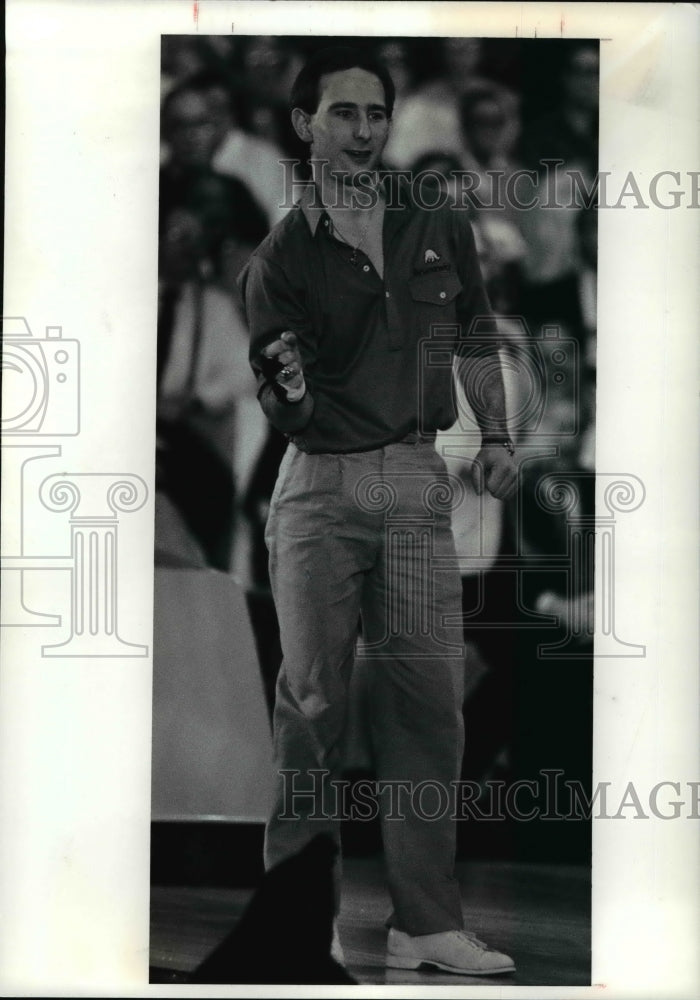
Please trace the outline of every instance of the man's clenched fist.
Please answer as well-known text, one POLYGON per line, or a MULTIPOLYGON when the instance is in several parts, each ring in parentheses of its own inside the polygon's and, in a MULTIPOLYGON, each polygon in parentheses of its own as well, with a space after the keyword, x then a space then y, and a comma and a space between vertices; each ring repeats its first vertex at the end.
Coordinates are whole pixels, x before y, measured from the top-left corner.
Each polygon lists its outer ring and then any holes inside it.
POLYGON ((291 402, 301 399, 305 392, 305 384, 300 354, 297 345, 296 335, 290 331, 284 331, 279 338, 266 346, 262 353, 262 357, 279 365, 279 369, 274 376, 274 381, 283 388, 287 395, 287 399, 291 402))
POLYGON ((517 488, 518 475, 517 466, 507 450, 499 444, 482 446, 474 461, 472 468, 472 479, 477 495, 481 495, 485 487, 496 499, 505 500, 512 496, 517 488))

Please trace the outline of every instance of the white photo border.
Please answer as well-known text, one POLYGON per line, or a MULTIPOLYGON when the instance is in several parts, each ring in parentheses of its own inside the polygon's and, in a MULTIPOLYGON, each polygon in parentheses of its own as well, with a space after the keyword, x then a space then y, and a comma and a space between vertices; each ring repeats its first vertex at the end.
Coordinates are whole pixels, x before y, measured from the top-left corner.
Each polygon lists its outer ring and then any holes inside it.
MULTIPOLYGON (((0 851, 1 985, 21 995, 220 996, 273 995, 262 987, 186 988, 148 986, 148 962, 154 414, 159 129, 160 41, 162 34, 341 34, 601 38, 600 167, 619 188, 630 170, 643 183, 662 170, 678 171, 686 191, 697 190, 700 12, 694 4, 279 2, 140 0, 7 0, 7 115, 4 315, 26 317, 34 333, 56 325, 81 344, 81 435, 60 442, 65 468, 79 474, 137 477, 149 498, 121 522, 120 571, 128 581, 119 622, 124 640, 147 648, 146 655, 46 660, 33 628, 3 629, 0 698, 0 815, 5 833, 0 851)), ((600 212, 597 449, 598 472, 634 474, 646 485, 645 503, 618 532, 617 618, 622 636, 647 646, 646 658, 595 662, 595 780, 648 790, 659 781, 679 782, 685 792, 699 778, 697 704, 697 422, 695 395, 699 268, 696 209, 625 208, 600 212)), ((695 997, 699 987, 698 828, 697 819, 594 821, 592 983, 591 988, 498 987, 499 997, 695 997)), ((45 511, 36 525, 45 558, 62 558, 55 524, 45 511)), ((289 987, 288 996, 330 995, 330 988, 289 987)), ((451 995, 478 996, 482 992, 456 983, 451 995)), ((351 994, 383 995, 387 988, 355 987, 351 994)))

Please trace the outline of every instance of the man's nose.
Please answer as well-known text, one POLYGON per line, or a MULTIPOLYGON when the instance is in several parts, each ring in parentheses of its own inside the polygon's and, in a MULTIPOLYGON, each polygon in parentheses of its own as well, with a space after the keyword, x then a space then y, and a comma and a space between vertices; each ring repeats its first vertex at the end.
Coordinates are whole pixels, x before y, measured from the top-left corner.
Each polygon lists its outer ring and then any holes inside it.
POLYGON ((355 137, 359 139, 368 139, 371 137, 371 133, 368 116, 361 112, 356 120, 355 131, 355 137))

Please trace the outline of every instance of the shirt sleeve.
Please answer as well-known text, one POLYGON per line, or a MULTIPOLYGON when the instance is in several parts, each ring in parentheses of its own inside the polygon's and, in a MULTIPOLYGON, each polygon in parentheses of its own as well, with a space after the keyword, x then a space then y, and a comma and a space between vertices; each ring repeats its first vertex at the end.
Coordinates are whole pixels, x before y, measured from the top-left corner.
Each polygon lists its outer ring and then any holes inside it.
POLYGON ((465 343, 473 342, 478 338, 484 347, 492 341, 494 351, 501 346, 497 323, 483 281, 473 229, 464 211, 451 211, 456 231, 455 237, 458 250, 458 269, 463 288, 457 301, 457 318, 462 328, 465 343))
POLYGON ((467 401, 483 434, 489 433, 504 437, 508 436, 505 395, 499 350, 502 345, 500 332, 484 286, 472 226, 463 213, 453 212, 458 227, 457 244, 459 249, 460 275, 463 287, 457 301, 456 315, 462 329, 460 344, 457 348, 459 379, 467 401))
POLYGON ((249 361, 258 381, 258 397, 264 412, 274 427, 286 434, 297 434, 308 424, 312 411, 308 404, 290 404, 279 399, 261 371, 259 360, 265 346, 278 338, 283 331, 290 331, 296 334, 304 362, 304 375, 307 386, 307 396, 312 394, 302 344, 308 344, 311 324, 303 298, 292 286, 284 270, 279 264, 260 254, 254 254, 244 270, 239 280, 250 337, 249 361))

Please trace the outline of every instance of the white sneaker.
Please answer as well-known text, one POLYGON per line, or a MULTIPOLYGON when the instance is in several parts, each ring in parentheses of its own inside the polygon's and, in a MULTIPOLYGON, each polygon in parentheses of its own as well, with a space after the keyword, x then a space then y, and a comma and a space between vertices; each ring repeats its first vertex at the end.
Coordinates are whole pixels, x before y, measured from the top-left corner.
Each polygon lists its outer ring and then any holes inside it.
POLYGON ((512 972, 516 969, 511 958, 504 954, 491 950, 471 933, 459 930, 416 936, 411 936, 394 928, 390 928, 387 945, 386 964, 390 968, 417 969, 422 965, 428 965, 453 973, 469 975, 488 975, 512 972))
POLYGON ((331 957, 341 966, 345 967, 345 958, 339 935, 337 921, 334 919, 333 926, 333 933, 331 945, 331 957))

